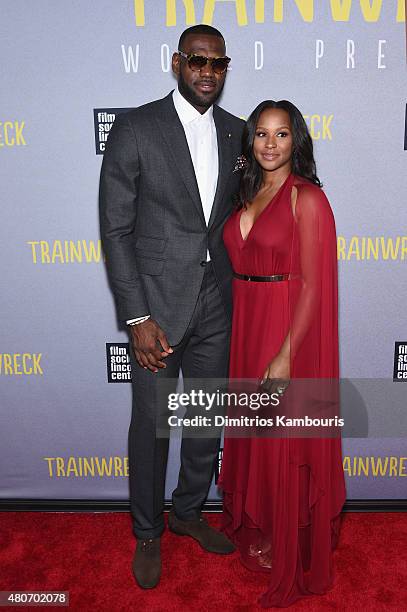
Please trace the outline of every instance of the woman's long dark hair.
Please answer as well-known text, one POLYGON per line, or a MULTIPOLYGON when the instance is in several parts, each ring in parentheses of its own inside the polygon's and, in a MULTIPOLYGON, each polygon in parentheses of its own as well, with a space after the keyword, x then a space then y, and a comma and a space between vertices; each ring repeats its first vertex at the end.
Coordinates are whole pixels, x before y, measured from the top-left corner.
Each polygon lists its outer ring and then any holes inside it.
POLYGON ((281 109, 287 112, 290 118, 291 130, 293 138, 292 171, 293 173, 310 181, 321 188, 322 184, 316 173, 316 166, 313 153, 313 143, 303 116, 296 106, 287 100, 274 101, 266 100, 259 104, 251 114, 244 129, 242 140, 242 152, 248 163, 242 171, 240 189, 237 199, 237 207, 241 208, 252 201, 260 189, 262 182, 262 169, 253 154, 253 145, 258 121, 262 112, 268 109, 281 109))

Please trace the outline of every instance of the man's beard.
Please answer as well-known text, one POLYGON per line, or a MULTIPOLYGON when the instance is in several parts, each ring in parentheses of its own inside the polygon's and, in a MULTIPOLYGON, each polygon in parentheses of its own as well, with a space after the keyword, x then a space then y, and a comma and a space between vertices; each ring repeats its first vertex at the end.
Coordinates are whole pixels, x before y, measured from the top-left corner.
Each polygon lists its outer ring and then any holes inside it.
POLYGON ((178 88, 180 92, 187 101, 194 106, 202 107, 208 109, 219 97, 223 89, 224 83, 222 85, 219 90, 216 90, 209 96, 200 95, 187 84, 183 77, 182 73, 180 73, 178 81, 178 88))

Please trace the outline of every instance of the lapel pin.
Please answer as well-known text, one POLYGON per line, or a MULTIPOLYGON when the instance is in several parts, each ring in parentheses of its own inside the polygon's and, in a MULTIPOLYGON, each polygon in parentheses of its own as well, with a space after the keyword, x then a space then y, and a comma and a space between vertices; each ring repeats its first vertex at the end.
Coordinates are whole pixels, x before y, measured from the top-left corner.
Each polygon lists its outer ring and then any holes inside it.
POLYGON ((233 173, 240 171, 247 167, 248 163, 247 160, 244 155, 239 155, 236 161, 233 173))
POLYGON ((227 135, 227 138, 231 138, 232 136, 231 132, 230 134, 229 132, 227 135))

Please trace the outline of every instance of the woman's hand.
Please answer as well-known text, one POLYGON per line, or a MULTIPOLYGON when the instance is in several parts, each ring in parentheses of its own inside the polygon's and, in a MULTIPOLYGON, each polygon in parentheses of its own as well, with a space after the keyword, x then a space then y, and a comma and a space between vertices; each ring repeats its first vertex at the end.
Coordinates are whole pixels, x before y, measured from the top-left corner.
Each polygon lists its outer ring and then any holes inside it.
POLYGON ((290 378, 290 358, 288 354, 280 353, 275 356, 266 369, 263 376, 261 385, 269 392, 283 394, 285 389, 288 385, 288 382, 290 378))
POLYGON ((271 379, 289 380, 290 376, 290 361, 289 356, 283 355, 279 353, 270 363, 266 369, 263 375, 263 380, 273 378, 271 379))

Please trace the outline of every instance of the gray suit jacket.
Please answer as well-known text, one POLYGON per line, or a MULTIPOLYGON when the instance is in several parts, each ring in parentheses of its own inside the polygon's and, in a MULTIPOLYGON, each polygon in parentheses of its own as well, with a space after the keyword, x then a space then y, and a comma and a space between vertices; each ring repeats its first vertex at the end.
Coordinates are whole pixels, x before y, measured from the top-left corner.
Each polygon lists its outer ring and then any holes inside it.
POLYGON ((205 220, 194 170, 185 134, 170 94, 163 99, 149 103, 117 117, 110 132, 102 165, 100 184, 100 212, 101 234, 111 286, 116 301, 119 318, 124 320, 150 313, 164 330, 171 345, 178 344, 185 333, 196 303, 204 273, 201 263, 206 260, 206 249, 209 251, 226 310, 231 315, 231 267, 222 239, 223 225, 232 208, 232 195, 238 191, 239 173, 233 172, 237 157, 241 154, 241 139, 244 122, 215 105, 214 118, 217 132, 219 163, 219 178, 210 220, 207 227, 205 220))

